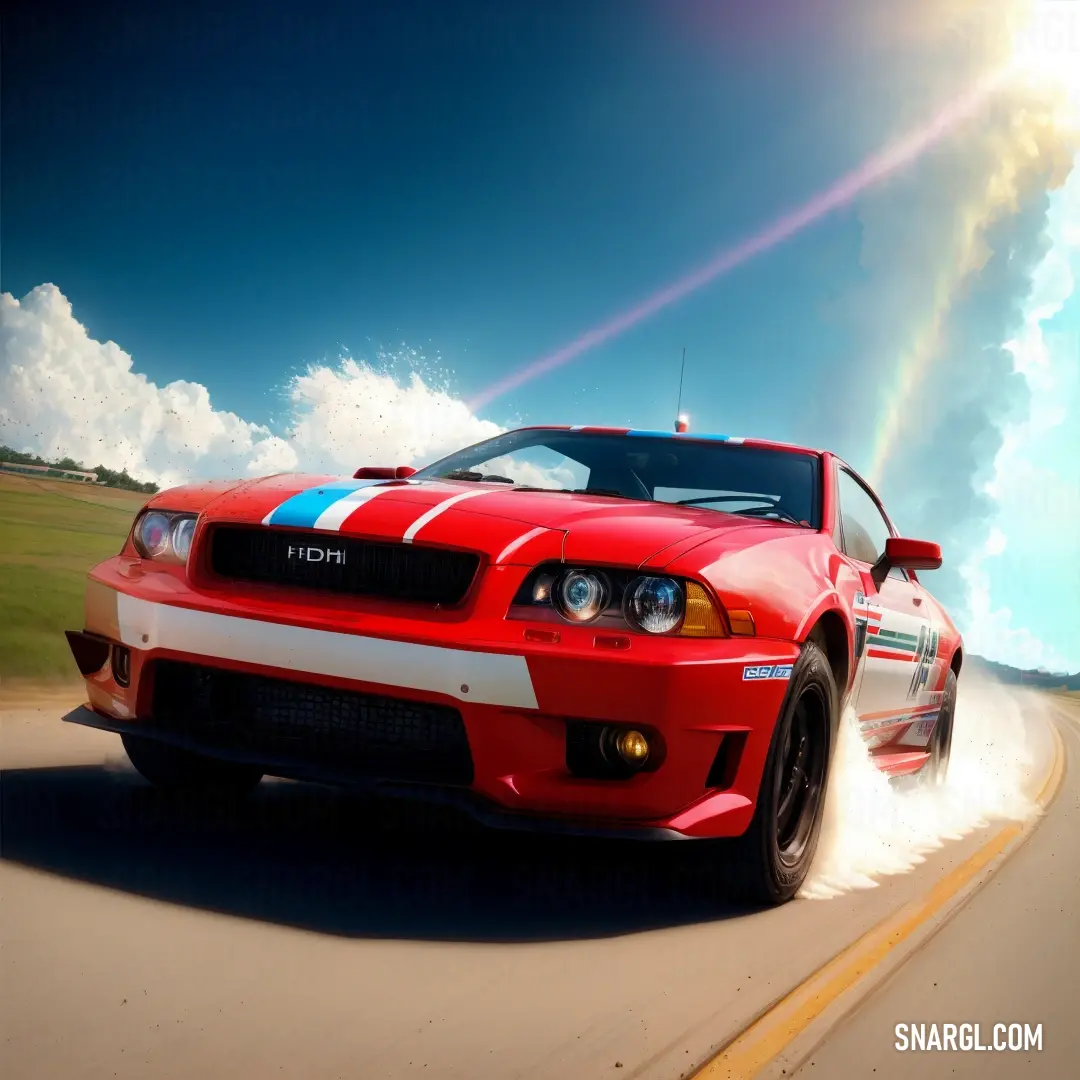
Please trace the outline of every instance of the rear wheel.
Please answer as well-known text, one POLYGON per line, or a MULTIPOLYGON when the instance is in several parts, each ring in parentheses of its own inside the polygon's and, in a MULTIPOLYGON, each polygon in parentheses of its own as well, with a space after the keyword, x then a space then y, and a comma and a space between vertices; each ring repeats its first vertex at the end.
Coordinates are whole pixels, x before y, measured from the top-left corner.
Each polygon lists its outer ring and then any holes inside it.
POLYGON ((927 747, 930 757, 917 774, 921 786, 936 787, 943 785, 947 777, 951 748, 957 692, 957 676, 951 669, 947 677, 942 699, 942 704, 927 747))
POLYGON ((154 786, 167 790, 188 789, 210 789, 220 791, 245 792, 255 787, 263 777, 261 771, 254 767, 206 757, 176 746, 129 734, 122 734, 122 740, 129 759, 137 771, 154 786))
POLYGON ((734 884, 740 898, 777 905, 793 898, 805 879, 817 847, 823 813, 831 752, 838 718, 837 687, 827 657, 817 643, 807 641, 794 667, 787 695, 774 731, 758 794, 757 807, 747 832, 732 845, 734 884))

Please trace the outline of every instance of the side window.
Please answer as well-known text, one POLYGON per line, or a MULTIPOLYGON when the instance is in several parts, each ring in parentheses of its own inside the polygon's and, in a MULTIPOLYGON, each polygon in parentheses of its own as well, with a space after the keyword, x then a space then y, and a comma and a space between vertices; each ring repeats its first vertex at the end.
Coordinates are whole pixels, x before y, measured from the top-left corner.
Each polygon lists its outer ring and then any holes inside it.
POLYGON ((838 490, 843 539, 843 551, 851 558, 873 565, 884 553, 886 540, 891 534, 887 523, 875 502, 863 486, 845 470, 839 469, 838 474, 838 490))

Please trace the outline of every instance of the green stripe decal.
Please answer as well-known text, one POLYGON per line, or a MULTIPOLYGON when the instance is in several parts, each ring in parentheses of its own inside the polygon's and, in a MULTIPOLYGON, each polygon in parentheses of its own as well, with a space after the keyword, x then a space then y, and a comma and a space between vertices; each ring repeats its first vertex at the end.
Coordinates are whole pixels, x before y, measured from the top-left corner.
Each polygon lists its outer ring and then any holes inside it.
POLYGON ((870 638, 868 643, 870 647, 881 647, 895 652, 914 655, 916 651, 915 647, 902 642, 895 642, 888 640, 879 640, 878 635, 870 638))

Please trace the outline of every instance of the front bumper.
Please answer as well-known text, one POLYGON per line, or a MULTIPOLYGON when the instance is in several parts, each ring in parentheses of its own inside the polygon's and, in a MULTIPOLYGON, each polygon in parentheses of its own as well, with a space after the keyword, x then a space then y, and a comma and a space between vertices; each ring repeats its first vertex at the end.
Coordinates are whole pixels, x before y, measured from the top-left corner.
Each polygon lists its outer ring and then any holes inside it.
MULTIPOLYGON (((464 812, 485 826, 508 830, 612 839, 656 840, 680 840, 688 837, 672 829, 630 823, 615 825, 584 819, 545 817, 509 811, 465 788, 416 783, 405 783, 374 779, 365 771, 309 765, 289 757, 267 760, 265 756, 213 746, 146 720, 138 725, 139 735, 186 749, 242 764, 257 765, 269 774, 289 779, 364 790, 378 795, 451 807, 464 812)), ((115 720, 83 705, 62 716, 63 721, 118 734, 132 734, 132 722, 115 720)))
POLYGON ((286 612, 262 596, 195 592, 171 575, 126 576, 123 560, 112 560, 94 570, 87 592, 86 631, 127 651, 120 684, 111 658, 86 677, 89 702, 64 719, 112 731, 137 734, 260 765, 267 774, 339 784, 374 786, 388 793, 452 803, 492 826, 654 837, 734 836, 744 832, 751 819, 769 740, 787 688, 786 678, 744 678, 745 667, 791 664, 799 653, 794 643, 759 639, 684 640, 631 638, 631 648, 613 649, 589 628, 569 627, 558 643, 540 643, 524 638, 529 624, 478 616, 456 624, 366 617, 362 633, 337 612, 291 605, 286 612), (173 661, 244 674, 454 708, 461 716, 473 765, 469 786, 410 783, 292 755, 273 755, 206 743, 205 737, 164 727, 154 715, 154 670, 160 661, 173 661), (567 760, 568 726, 581 722, 633 726, 647 732, 659 752, 649 768, 623 779, 592 779, 572 773, 567 760))

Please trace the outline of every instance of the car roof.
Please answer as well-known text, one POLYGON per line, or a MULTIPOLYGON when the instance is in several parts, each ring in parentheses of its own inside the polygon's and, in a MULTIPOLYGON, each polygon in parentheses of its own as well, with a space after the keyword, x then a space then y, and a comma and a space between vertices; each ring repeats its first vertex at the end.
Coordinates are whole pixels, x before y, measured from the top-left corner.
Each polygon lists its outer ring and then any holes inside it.
POLYGON ((596 434, 621 435, 632 437, 644 436, 686 441, 723 442, 818 455, 822 455, 824 451, 799 445, 751 437, 731 436, 723 434, 653 430, 591 425, 527 425, 513 430, 544 430, 596 434))

